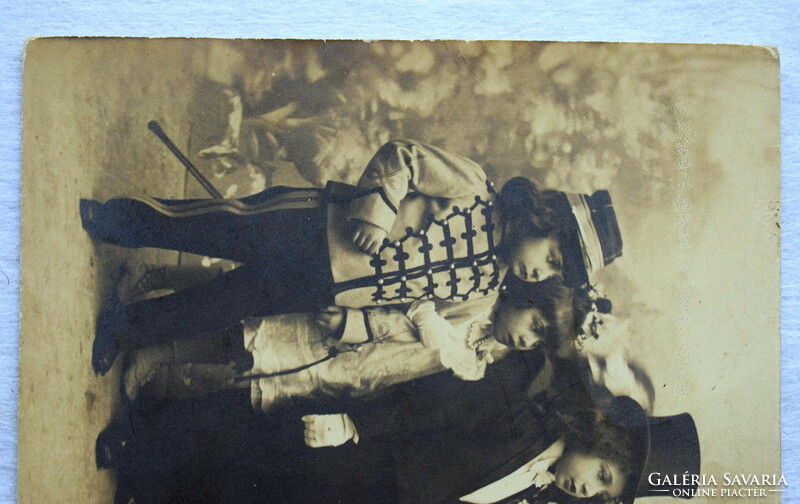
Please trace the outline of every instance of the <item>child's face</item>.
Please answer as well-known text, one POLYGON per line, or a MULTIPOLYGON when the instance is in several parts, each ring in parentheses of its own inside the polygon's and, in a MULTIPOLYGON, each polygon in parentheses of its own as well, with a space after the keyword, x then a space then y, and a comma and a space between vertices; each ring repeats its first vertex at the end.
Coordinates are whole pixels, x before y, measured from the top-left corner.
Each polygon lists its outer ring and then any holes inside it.
POLYGON ((544 341, 545 333, 549 327, 549 323, 539 310, 534 307, 518 308, 513 306, 505 305, 498 308, 496 313, 493 334, 496 340, 508 347, 520 350, 529 350, 534 348, 544 341))
POLYGON ((603 459, 593 455, 575 452, 571 452, 563 455, 555 467, 555 480, 556 486, 565 492, 575 497, 586 498, 600 495, 605 500, 618 499, 624 491, 626 480, 617 464, 603 459))
POLYGON ((561 276, 563 260, 558 239, 551 237, 528 237, 518 243, 511 252, 509 260, 509 269, 516 276, 525 282, 539 282, 555 276, 561 276))

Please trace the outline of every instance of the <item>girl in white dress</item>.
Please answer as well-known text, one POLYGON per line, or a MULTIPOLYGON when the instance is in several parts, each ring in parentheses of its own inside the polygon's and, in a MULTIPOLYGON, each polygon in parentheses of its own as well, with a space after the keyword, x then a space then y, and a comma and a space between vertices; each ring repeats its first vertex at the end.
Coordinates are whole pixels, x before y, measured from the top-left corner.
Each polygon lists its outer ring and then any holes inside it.
POLYGON ((554 354, 571 343, 576 334, 576 321, 581 321, 586 314, 584 297, 557 280, 531 283, 508 279, 496 305, 454 326, 443 317, 447 307, 428 301, 414 302, 406 312, 398 309, 370 308, 360 310, 331 307, 319 313, 301 313, 244 319, 241 332, 208 335, 139 350, 132 354, 124 376, 125 393, 131 401, 142 395, 158 398, 194 396, 232 387, 250 387, 253 408, 264 411, 293 398, 338 397, 368 397, 392 385, 448 370, 461 379, 478 380, 483 378, 486 366, 513 350, 529 350, 540 347, 554 354))

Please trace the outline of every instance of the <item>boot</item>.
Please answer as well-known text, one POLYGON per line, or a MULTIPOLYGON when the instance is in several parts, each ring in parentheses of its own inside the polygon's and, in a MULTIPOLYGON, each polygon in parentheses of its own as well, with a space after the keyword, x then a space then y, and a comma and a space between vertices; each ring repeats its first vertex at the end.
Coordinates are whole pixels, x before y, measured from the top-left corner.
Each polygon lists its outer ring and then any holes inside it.
POLYGON ((96 374, 105 375, 113 365, 120 350, 120 343, 129 340, 127 319, 124 306, 116 294, 122 277, 122 270, 121 268, 111 288, 111 296, 107 303, 102 307, 98 316, 92 350, 92 365, 96 374))
POLYGON ((133 432, 129 424, 123 423, 112 423, 103 431, 97 436, 95 448, 96 462, 97 469, 111 469, 119 467, 123 460, 130 455, 133 443, 133 432))
POLYGON ((128 265, 122 265, 124 273, 119 286, 118 295, 124 302, 130 303, 156 297, 194 285, 214 280, 223 270, 218 267, 209 268, 202 266, 165 265, 159 266, 143 263, 128 265))
POLYGON ((174 345, 157 345, 131 352, 123 377, 122 389, 124 394, 132 403, 144 395, 148 395, 148 400, 175 399, 201 396, 234 386, 234 380, 238 373, 235 363, 211 363, 181 362, 176 359, 176 350, 174 345))
POLYGON ((144 263, 139 263, 131 265, 125 264, 121 265, 122 278, 118 285, 117 296, 125 303, 130 303, 156 297, 158 291, 166 289, 166 267, 158 267, 144 263))
POLYGON ((80 199, 79 206, 79 210, 83 228, 84 228, 91 237, 95 237, 98 233, 96 218, 96 214, 100 212, 101 203, 93 200, 84 199, 80 199))
POLYGON ((133 351, 128 354, 122 380, 122 391, 129 401, 133 402, 137 399, 140 389, 155 379, 160 372, 162 366, 175 363, 175 354, 172 345, 163 344, 165 345, 157 345, 133 351))

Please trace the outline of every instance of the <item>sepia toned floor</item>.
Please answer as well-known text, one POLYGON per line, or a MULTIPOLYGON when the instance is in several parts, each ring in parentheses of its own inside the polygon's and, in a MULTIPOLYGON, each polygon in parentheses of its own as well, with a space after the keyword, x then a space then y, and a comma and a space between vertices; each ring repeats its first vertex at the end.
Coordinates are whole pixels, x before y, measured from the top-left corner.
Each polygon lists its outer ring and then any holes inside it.
POLYGON ((81 228, 77 196, 103 200, 122 193, 183 197, 186 181, 184 170, 146 128, 148 120, 158 119, 179 146, 185 148, 189 103, 192 93, 190 73, 198 67, 191 54, 176 47, 142 57, 147 48, 132 41, 120 45, 99 61, 91 51, 39 51, 35 42, 27 47, 36 64, 26 64, 24 106, 26 132, 36 130, 35 138, 25 137, 24 159, 23 198, 26 209, 23 225, 23 259, 38 266, 24 270, 23 290, 35 287, 40 291, 23 297, 21 331, 41 337, 25 338, 21 348, 21 365, 19 431, 19 503, 59 502, 111 503, 114 485, 112 473, 94 468, 94 437, 107 425, 110 418, 121 413, 118 394, 119 362, 106 377, 95 377, 90 364, 95 315, 120 263, 131 259, 161 262, 176 261, 175 253, 151 251, 129 251, 92 242, 81 228), (135 176, 126 171, 137 167, 135 176), (65 53, 74 60, 65 63, 65 53), (147 101, 140 98, 149 89, 147 101), (59 97, 56 103, 47 97, 59 97))
MULTIPOLYGON (((129 40, 94 41, 88 44, 68 40, 42 47, 34 41, 28 45, 23 102, 24 130, 22 197, 24 202, 22 290, 37 289, 22 296, 21 325, 22 340, 20 358, 19 456, 18 493, 20 503, 71 502, 112 503, 115 485, 113 472, 95 469, 95 437, 111 420, 127 414, 119 395, 120 359, 106 376, 95 376, 90 365, 95 318, 122 263, 177 264, 181 259, 177 253, 152 249, 129 250, 92 241, 81 227, 78 206, 79 197, 103 201, 119 195, 145 195, 166 198, 207 197, 200 185, 188 176, 186 170, 146 126, 150 120, 157 120, 176 145, 194 159, 201 146, 191 146, 191 139, 201 142, 212 136, 217 142, 226 125, 225 102, 218 93, 219 84, 209 84, 209 74, 229 85, 229 58, 212 43, 195 46, 173 42, 154 47, 153 42, 129 40), (210 95, 216 102, 204 102, 210 95), (213 89, 198 89, 205 84, 213 89)), ((292 185, 309 184, 293 171, 278 166, 275 182, 292 185)), ((197 263, 199 258, 185 255, 182 262, 197 263)), ((226 196, 233 194, 228 184, 226 196)))
MULTIPOLYGON (((242 64, 240 54, 227 52, 226 42, 200 41, 196 44, 128 40, 73 40, 30 42, 25 67, 23 155, 23 269, 22 290, 37 289, 22 296, 21 327, 22 339, 20 359, 19 457, 18 494, 20 503, 68 502, 107 503, 114 499, 114 472, 95 469, 95 437, 111 420, 127 414, 119 395, 120 359, 106 376, 94 376, 91 366, 94 321, 121 264, 141 262, 158 264, 199 263, 199 257, 152 249, 130 250, 91 241, 81 227, 78 209, 79 197, 103 201, 119 195, 171 198, 209 197, 162 143, 147 128, 148 121, 156 119, 176 145, 196 161, 198 150, 220 140, 225 132, 229 102, 221 90, 232 85, 233 66, 242 64)), ((252 170, 227 177, 219 187, 227 197, 248 195, 264 188, 265 178, 252 170)), ((300 186, 310 184, 293 167, 278 163, 271 167, 269 183, 300 186)), ((213 178, 206 163, 206 175, 213 178)))

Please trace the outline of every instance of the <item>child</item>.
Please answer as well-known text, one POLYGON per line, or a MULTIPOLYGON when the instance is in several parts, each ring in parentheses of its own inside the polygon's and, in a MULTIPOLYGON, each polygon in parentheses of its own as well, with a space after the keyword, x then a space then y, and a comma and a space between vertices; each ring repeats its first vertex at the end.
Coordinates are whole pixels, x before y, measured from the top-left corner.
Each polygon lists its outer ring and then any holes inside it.
MULTIPOLYGON (((616 502, 631 503, 637 497, 670 495, 674 487, 668 484, 657 488, 649 483, 647 476, 655 471, 667 474, 698 474, 700 467, 700 451, 697 433, 692 417, 688 413, 667 417, 648 417, 635 400, 618 396, 605 411, 578 405, 571 410, 550 414, 545 423, 533 421, 518 426, 519 432, 508 442, 494 440, 490 443, 477 443, 477 438, 450 431, 397 432, 403 441, 398 446, 396 465, 401 504, 430 502, 486 504, 501 502, 507 504, 563 502, 616 502)), ((352 417, 348 415, 313 415, 304 417, 306 444, 313 447, 336 446, 351 440, 364 445, 372 440, 360 433, 369 434, 371 418, 362 414, 352 417)), ((406 415, 415 415, 424 409, 405 408, 406 415)), ((402 430, 413 422, 395 422, 402 430)))
POLYGON ((637 402, 627 397, 616 397, 605 410, 593 409, 558 415, 560 438, 543 452, 513 473, 460 498, 461 503, 485 504, 499 502, 514 504, 545 502, 577 502, 590 499, 594 502, 616 502, 631 503, 638 497, 669 496, 674 488, 653 488, 647 479, 650 473, 658 470, 673 469, 669 474, 698 474, 700 469, 700 449, 696 429, 692 417, 688 413, 667 417, 648 417, 637 402), (505 498, 524 486, 529 487, 506 500, 505 498))
POLYGON ((464 380, 478 380, 483 377, 487 366, 511 350, 530 350, 539 346, 553 352, 563 340, 571 340, 574 333, 574 291, 553 280, 529 284, 517 280, 507 281, 495 307, 476 314, 459 326, 453 326, 439 315, 431 301, 416 301, 407 311, 371 308, 362 311, 332 307, 318 314, 291 314, 245 319, 241 333, 221 346, 219 335, 141 349, 134 354, 124 375, 126 395, 133 401, 142 392, 152 398, 181 397, 203 394, 230 387, 250 387, 253 407, 263 412, 294 397, 344 396, 365 397, 396 384, 447 370, 464 380), (209 362, 215 348, 227 348, 223 354, 234 363, 209 362), (238 352, 230 353, 238 345, 238 352), (206 355, 198 355, 198 348, 206 355))
POLYGON ((112 365, 120 348, 163 343, 230 326, 246 317, 312 311, 328 304, 356 308, 386 304, 434 300, 440 313, 456 326, 494 304, 499 286, 508 268, 525 281, 539 281, 557 275, 572 285, 582 285, 590 273, 619 257, 622 245, 609 193, 600 190, 594 196, 539 192, 533 183, 522 178, 509 182, 498 195, 478 164, 467 159, 421 143, 404 140, 386 143, 370 161, 357 187, 331 182, 326 189, 294 189, 278 186, 240 200, 165 201, 148 198, 111 200, 105 203, 82 199, 80 207, 83 227, 93 238, 127 247, 159 247, 238 261, 244 264, 212 281, 157 299, 124 306, 114 300, 100 312, 93 354, 94 371, 104 375, 112 365))

